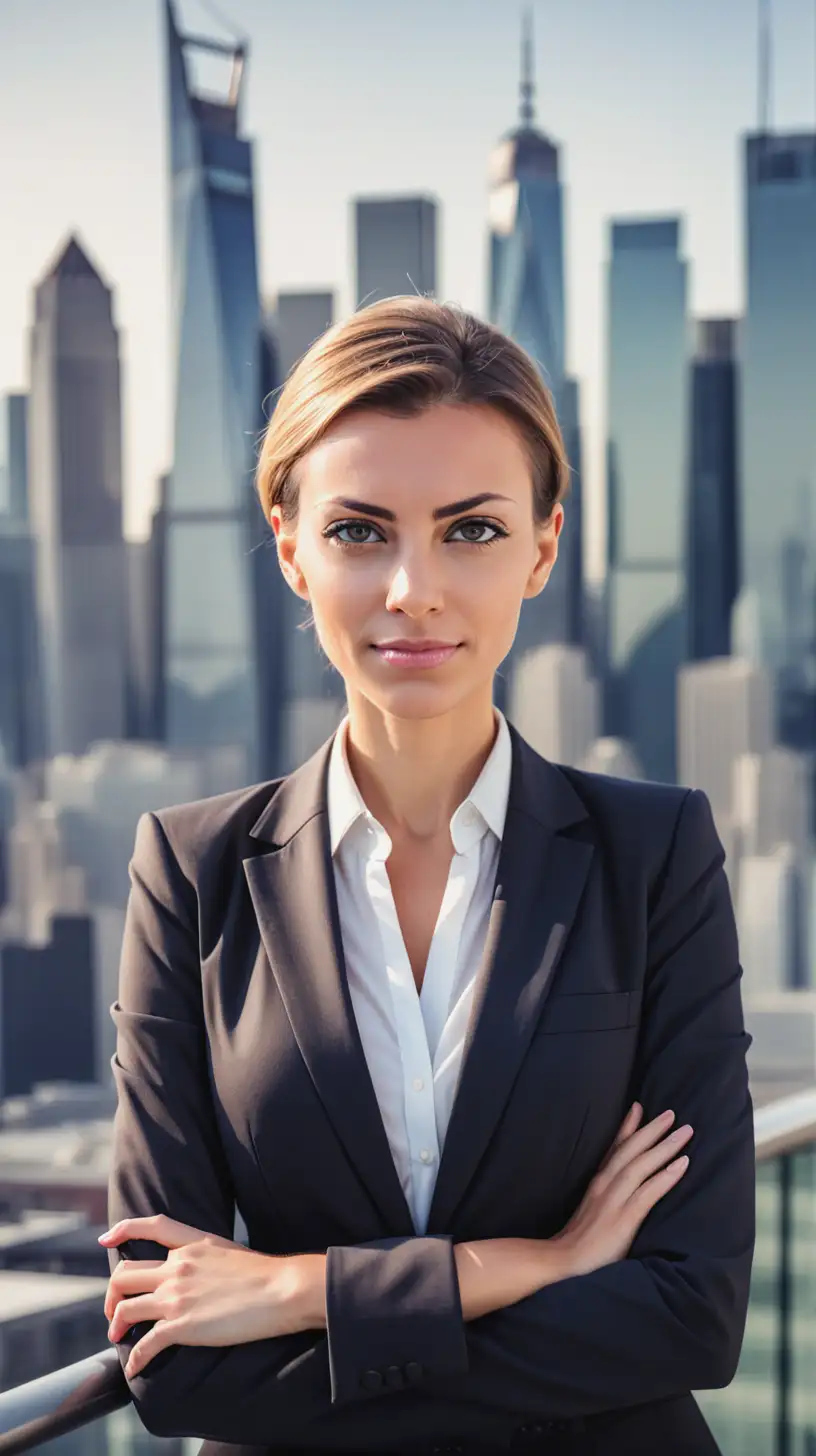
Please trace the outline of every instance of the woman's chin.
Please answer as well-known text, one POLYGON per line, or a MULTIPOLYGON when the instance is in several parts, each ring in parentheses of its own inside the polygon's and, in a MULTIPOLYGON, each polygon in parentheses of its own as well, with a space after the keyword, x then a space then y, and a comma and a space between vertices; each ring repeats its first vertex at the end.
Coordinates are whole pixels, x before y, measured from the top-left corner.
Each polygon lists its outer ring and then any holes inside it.
POLYGON ((367 683, 359 685, 359 692, 382 714, 391 717, 420 720, 439 716, 468 706, 468 711, 472 711, 473 698, 482 691, 492 700, 492 682, 489 688, 476 684, 469 685, 433 682, 425 678, 408 680, 385 688, 382 683, 367 683))

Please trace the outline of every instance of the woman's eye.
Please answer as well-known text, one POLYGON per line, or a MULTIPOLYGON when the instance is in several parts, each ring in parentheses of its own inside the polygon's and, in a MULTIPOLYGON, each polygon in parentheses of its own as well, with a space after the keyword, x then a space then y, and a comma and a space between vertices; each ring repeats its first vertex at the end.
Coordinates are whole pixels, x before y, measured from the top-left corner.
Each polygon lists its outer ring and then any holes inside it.
POLYGON ((328 538, 337 540, 339 545, 358 545, 367 544, 371 538, 370 533, 375 531, 375 539, 384 539, 372 524, 361 520, 353 520, 336 523, 324 533, 328 538))
MULTIPOLYGON (((464 532, 464 540, 473 544, 487 544, 507 534, 503 529, 492 522, 476 518, 469 518, 460 522, 454 528, 455 532, 464 532), (486 537, 485 532, 492 533, 486 537)), ((454 539, 453 534, 447 539, 454 539)))

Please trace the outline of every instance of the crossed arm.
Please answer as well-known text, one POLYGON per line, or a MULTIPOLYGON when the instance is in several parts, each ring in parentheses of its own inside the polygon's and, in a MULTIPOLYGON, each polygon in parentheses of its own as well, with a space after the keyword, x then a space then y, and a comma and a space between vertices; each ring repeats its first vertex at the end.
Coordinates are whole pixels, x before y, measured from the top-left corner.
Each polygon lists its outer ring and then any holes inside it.
MULTIPOLYGON (((406 1395, 386 1383, 378 1391, 360 1379, 368 1370, 412 1369, 411 1434, 417 1440, 455 1431, 464 1406, 505 1417, 581 1415, 731 1381, 744 1329, 753 1242, 754 1159, 735 930, 719 844, 704 795, 686 796, 667 874, 652 920, 638 1087, 642 1105, 651 1114, 679 1105, 688 1109, 696 1133, 690 1165, 670 1198, 656 1203, 626 1256, 612 1251, 600 1265, 586 1258, 587 1241, 497 1240, 455 1246, 443 1238, 390 1239, 307 1257, 279 1302, 280 1333, 262 1333, 227 1346, 173 1343, 129 1377, 133 1398, 145 1426, 158 1435, 189 1434, 236 1442, 293 1441, 327 1431, 327 1420, 364 1439, 387 1400, 404 1416, 406 1395)), ((179 914, 171 883, 147 885, 141 866, 157 863, 158 822, 146 815, 139 825, 116 1018, 119 1035, 114 1067, 119 1098, 109 1212, 112 1221, 162 1213, 231 1242, 233 1209, 228 1173, 203 1090, 207 1086, 204 1040, 191 989, 199 970, 188 930, 179 914)), ((138 1261, 166 1254, 167 1244, 137 1238, 128 1246, 138 1261)), ((124 1363, 144 1330, 139 1324, 124 1331, 119 1348, 124 1363)))

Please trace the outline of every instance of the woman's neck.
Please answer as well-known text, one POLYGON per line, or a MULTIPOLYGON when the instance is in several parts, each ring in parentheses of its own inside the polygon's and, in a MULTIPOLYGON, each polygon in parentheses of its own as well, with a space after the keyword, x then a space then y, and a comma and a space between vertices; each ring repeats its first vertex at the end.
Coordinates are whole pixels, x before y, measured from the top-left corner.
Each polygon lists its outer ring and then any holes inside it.
POLYGON ((447 834, 451 816, 473 786, 492 749, 496 736, 497 722, 491 696, 482 694, 478 700, 471 698, 447 714, 431 718, 409 719, 386 716, 366 699, 350 699, 346 744, 350 768, 367 807, 395 842, 435 840, 447 834))

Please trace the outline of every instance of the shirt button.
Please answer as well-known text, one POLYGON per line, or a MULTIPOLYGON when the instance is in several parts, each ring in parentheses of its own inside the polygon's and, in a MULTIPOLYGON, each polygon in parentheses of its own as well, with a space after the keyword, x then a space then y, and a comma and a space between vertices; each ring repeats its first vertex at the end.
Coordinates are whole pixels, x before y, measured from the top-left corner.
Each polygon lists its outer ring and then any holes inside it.
POLYGON ((413 1079, 413 1091, 419 1092, 423 1090, 425 1085, 424 1081, 421 1077, 417 1077, 413 1079))
POLYGON ((420 1152, 420 1159, 422 1163, 427 1164, 431 1163, 433 1160, 433 1154, 429 1149, 423 1148, 420 1152))

